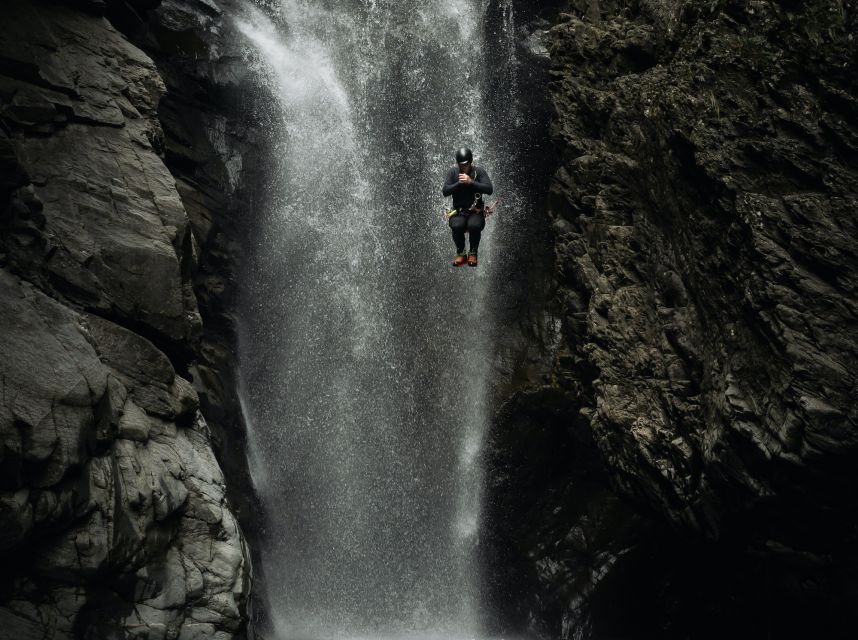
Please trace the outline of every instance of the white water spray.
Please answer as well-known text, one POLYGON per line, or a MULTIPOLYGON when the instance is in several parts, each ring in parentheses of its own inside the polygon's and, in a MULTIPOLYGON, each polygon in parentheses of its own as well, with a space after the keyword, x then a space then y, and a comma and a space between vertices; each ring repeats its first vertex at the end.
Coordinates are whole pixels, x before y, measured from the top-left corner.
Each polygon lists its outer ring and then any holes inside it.
POLYGON ((484 150, 480 93, 481 4, 476 0, 415 3, 375 0, 335 3, 284 0, 273 17, 251 9, 236 23, 248 40, 252 62, 279 103, 282 119, 275 128, 279 154, 272 203, 245 276, 245 317, 241 329, 242 402, 249 416, 252 463, 266 468, 253 473, 269 526, 262 542, 262 580, 278 638, 471 638, 479 634, 479 579, 474 547, 479 526, 481 473, 479 455, 487 423, 492 324, 484 309, 492 271, 492 224, 487 225, 479 269, 452 270, 453 242, 439 212, 441 183, 454 149, 463 144, 484 150))

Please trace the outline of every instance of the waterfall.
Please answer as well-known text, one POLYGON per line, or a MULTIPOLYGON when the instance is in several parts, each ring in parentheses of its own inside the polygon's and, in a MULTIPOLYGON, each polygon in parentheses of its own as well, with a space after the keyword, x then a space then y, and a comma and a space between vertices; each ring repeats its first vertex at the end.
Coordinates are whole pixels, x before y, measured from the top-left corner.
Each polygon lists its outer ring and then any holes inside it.
POLYGON ((493 171, 485 134, 483 0, 280 0, 265 13, 250 6, 236 20, 247 41, 250 60, 278 104, 282 118, 272 128, 278 147, 268 209, 248 254, 240 332, 241 395, 248 422, 251 466, 267 524, 261 542, 263 588, 277 638, 441 637, 470 638, 479 635, 479 567, 475 558, 480 508, 480 451, 488 419, 487 397, 492 368, 494 325, 486 303, 499 257, 493 255, 494 221, 486 225, 479 269, 452 269, 454 246, 442 214, 441 183, 457 146, 471 146, 501 189, 505 179, 493 171))

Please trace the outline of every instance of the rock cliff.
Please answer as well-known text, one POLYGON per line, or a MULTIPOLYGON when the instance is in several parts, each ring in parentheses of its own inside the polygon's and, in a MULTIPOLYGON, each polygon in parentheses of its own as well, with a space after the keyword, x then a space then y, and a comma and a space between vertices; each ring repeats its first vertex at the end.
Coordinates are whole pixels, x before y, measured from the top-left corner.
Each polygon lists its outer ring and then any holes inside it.
POLYGON ((488 515, 502 525, 496 543, 512 568, 510 583, 496 587, 509 600, 510 584, 525 585, 514 624, 537 629, 543 636, 568 638, 715 637, 797 637, 828 633, 837 638, 854 623, 857 442, 855 365, 858 352, 855 232, 858 137, 854 33, 858 16, 853 3, 721 0, 698 2, 640 0, 636 2, 568 2, 549 31, 555 144, 560 158, 547 203, 555 234, 556 310, 563 331, 549 388, 519 394, 502 410, 492 439, 493 498, 488 515))
MULTIPOLYGON (((856 7, 849 1, 741 0, 550 0, 516 9, 535 18, 521 38, 529 56, 550 56, 556 168, 547 199, 556 256, 552 267, 532 245, 528 273, 504 273, 520 282, 522 294, 501 317, 522 324, 505 339, 502 369, 522 389, 500 407, 488 449, 489 596, 503 616, 496 630, 557 638, 845 637, 858 599, 856 420, 856 229, 858 110, 855 64, 856 7), (554 321, 560 330, 556 344, 543 333, 554 321), (527 341, 551 352, 541 363, 527 341), (541 301, 551 294, 555 301, 547 319, 541 301)), ((254 518, 235 377, 234 277, 244 236, 265 192, 259 159, 268 153, 261 130, 272 109, 248 84, 240 43, 225 16, 233 4, 211 0, 13 0, 0 7, 0 432, 0 636, 20 638, 239 638, 246 633, 250 556, 237 520, 254 518)), ((525 122, 532 146, 510 162, 525 165, 531 152, 550 164, 539 134, 540 114, 525 122)), ((491 2, 488 28, 501 29, 499 2, 491 2)), ((538 176, 519 167, 532 192, 545 188, 538 176)), ((500 84, 511 70, 498 62, 491 78, 500 84)), ((542 87, 538 70, 524 91, 542 87)), ((511 59, 498 45, 494 61, 511 59)))
MULTIPOLYGON (((4 566, 0 589, 0 618, 5 638, 234 638, 245 634, 250 561, 214 451, 231 445, 239 420, 230 361, 233 329, 227 312, 235 254, 222 232, 235 210, 244 206, 239 149, 252 153, 252 126, 234 127, 226 114, 236 103, 225 98, 212 108, 206 78, 218 77, 209 84, 239 93, 240 78, 212 61, 221 55, 239 67, 236 51, 214 51, 221 12, 214 2, 58 3, 13 1, 2 6, 4 28, 0 37, 0 299, 0 438, 0 552, 4 566), (129 36, 157 57, 158 64, 129 40, 129 36)), ((244 503, 243 455, 226 456, 236 479, 231 486, 232 505, 244 503)))

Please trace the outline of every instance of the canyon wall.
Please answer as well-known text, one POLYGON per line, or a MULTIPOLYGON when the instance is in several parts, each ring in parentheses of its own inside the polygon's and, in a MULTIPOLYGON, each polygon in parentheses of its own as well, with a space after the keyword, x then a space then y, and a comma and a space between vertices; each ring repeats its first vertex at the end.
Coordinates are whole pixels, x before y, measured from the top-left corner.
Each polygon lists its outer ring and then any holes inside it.
POLYGON ((547 199, 555 237, 555 314, 562 327, 550 384, 517 394, 500 412, 492 441, 493 492, 487 516, 498 524, 495 542, 511 568, 509 582, 495 588, 517 603, 511 624, 563 638, 784 637, 842 633, 854 623, 856 490, 856 353, 858 349, 855 248, 858 140, 854 37, 857 11, 852 3, 724 0, 722 1, 571 2, 557 14, 548 33, 558 168, 547 199))
POLYGON ((232 285, 241 226, 251 214, 246 194, 254 177, 241 166, 258 151, 253 104, 242 98, 246 73, 240 48, 215 2, 22 2, 4 4, 0 44, 0 164, 0 286, 2 290, 0 353, 0 436, 0 552, 4 568, 0 589, 0 618, 5 638, 244 638, 251 576, 249 553, 235 515, 252 504, 243 449, 243 431, 234 385, 232 285), (228 490, 221 463, 231 479, 228 490))

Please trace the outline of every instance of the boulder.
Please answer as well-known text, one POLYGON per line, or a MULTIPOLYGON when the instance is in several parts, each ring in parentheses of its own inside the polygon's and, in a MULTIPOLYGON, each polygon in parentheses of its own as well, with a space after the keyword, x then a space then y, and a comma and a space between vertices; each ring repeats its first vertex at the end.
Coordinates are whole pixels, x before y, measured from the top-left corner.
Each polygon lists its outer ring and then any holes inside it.
POLYGON ((178 634, 185 621, 185 604, 218 604, 207 623, 231 633, 241 627, 237 603, 246 598, 246 556, 241 534, 226 502, 224 480, 211 449, 211 443, 191 385, 176 375, 167 358, 145 339, 106 320, 71 310, 5 270, 0 270, 0 324, 5 328, 0 341, 0 377, 5 385, 0 410, 4 457, 0 461, 4 485, 0 495, 1 552, 8 563, 1 588, 11 596, 0 602, 0 615, 20 637, 55 629, 53 638, 72 638, 74 624, 57 625, 58 614, 104 634, 128 624, 131 633, 178 634), (74 597, 67 596, 68 585, 75 585, 74 597), (99 432, 102 424, 116 426, 99 432))

